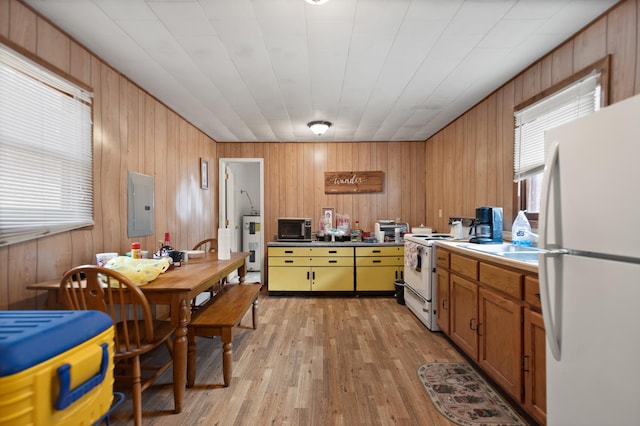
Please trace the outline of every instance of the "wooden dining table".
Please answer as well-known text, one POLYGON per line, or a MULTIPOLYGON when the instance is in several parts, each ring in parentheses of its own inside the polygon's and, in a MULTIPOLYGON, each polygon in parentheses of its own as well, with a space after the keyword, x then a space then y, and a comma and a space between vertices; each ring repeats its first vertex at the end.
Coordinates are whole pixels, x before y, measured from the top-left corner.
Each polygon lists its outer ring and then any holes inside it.
MULTIPOLYGON (((176 267, 161 274, 153 281, 140 287, 151 305, 168 305, 170 309, 170 320, 175 329, 174 334, 173 361, 174 404, 176 413, 181 412, 186 387, 187 367, 187 326, 191 319, 191 301, 237 269, 240 282, 244 282, 246 274, 246 258, 251 254, 248 252, 232 252, 230 258, 226 260, 217 259, 217 254, 205 253, 203 258, 189 258, 188 263, 183 263, 181 267, 176 267)), ((46 309, 64 309, 59 290, 60 280, 52 280, 26 286, 29 289, 49 292, 46 303, 46 309)))

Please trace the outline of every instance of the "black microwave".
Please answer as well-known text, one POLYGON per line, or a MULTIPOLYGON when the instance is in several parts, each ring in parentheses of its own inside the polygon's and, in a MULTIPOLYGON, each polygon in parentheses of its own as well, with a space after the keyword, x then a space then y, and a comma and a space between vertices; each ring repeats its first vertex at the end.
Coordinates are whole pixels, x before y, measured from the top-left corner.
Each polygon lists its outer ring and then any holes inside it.
POLYGON ((277 237, 277 241, 294 241, 303 242, 312 241, 311 228, 312 230, 312 223, 310 218, 278 218, 277 227, 278 228, 277 237))

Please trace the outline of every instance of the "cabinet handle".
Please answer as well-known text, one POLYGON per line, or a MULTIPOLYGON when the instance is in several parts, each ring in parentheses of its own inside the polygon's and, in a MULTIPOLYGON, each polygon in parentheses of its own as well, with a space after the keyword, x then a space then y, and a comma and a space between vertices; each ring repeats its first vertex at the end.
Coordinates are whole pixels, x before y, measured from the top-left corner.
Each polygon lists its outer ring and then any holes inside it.
POLYGON ((523 357, 522 355, 522 368, 523 372, 530 372, 530 370, 528 367, 529 362, 528 364, 529 357, 528 355, 524 355, 523 357))
POLYGON ((288 263, 294 263, 294 261, 292 260, 286 260, 283 262, 288 263))
POLYGON ((310 274, 308 271, 306 275, 307 276, 307 280, 309 280, 310 276, 310 274))
POLYGON ((372 253, 381 253, 381 250, 374 250, 376 249, 372 250, 372 253))
POLYGON ((475 318, 471 318, 469 321, 469 328, 472 330, 476 331, 476 327, 474 326, 475 318))
POLYGON ((482 323, 478 323, 476 329, 476 334, 479 336, 483 336, 480 332, 480 327, 484 324, 482 323))
POLYGON ((290 254, 294 253, 293 252, 293 250, 285 250, 285 253, 290 254))
POLYGON ((448 305, 448 301, 447 299, 443 299, 442 304, 442 309, 444 310, 448 310, 447 303, 448 305))
POLYGON ((339 262, 336 260, 329 260, 328 263, 334 263, 334 264, 339 262))
POLYGON ((328 252, 332 254, 336 254, 337 252, 337 250, 329 250, 328 252))
POLYGON ((315 280, 315 271, 313 271, 312 274, 312 279, 315 280))
POLYGON ((372 263, 381 263, 381 260, 373 260, 372 263))

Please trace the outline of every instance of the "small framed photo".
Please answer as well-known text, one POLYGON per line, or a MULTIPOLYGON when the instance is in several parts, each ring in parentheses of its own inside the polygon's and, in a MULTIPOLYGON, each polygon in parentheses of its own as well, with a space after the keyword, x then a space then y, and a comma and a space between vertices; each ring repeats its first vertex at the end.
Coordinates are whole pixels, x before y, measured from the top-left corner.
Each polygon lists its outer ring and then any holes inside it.
POLYGON ((322 215, 323 221, 327 222, 327 221, 331 224, 330 228, 332 229, 335 228, 334 217, 334 208, 323 208, 322 211, 322 215))
POLYGON ((201 188, 206 190, 209 186, 208 173, 208 161, 201 158, 200 161, 200 172, 201 188))

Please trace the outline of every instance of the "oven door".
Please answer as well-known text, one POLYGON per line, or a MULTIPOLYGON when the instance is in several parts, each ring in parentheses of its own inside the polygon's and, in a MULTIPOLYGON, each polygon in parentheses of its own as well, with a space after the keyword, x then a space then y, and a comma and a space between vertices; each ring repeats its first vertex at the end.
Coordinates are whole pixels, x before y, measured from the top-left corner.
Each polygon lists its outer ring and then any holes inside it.
POLYGON ((431 301, 431 297, 429 285, 431 269, 430 262, 430 255, 431 247, 413 243, 417 250, 409 248, 409 244, 405 243, 405 252, 408 253, 408 259, 405 259, 404 274, 405 285, 410 287, 416 293, 427 301, 431 301))

